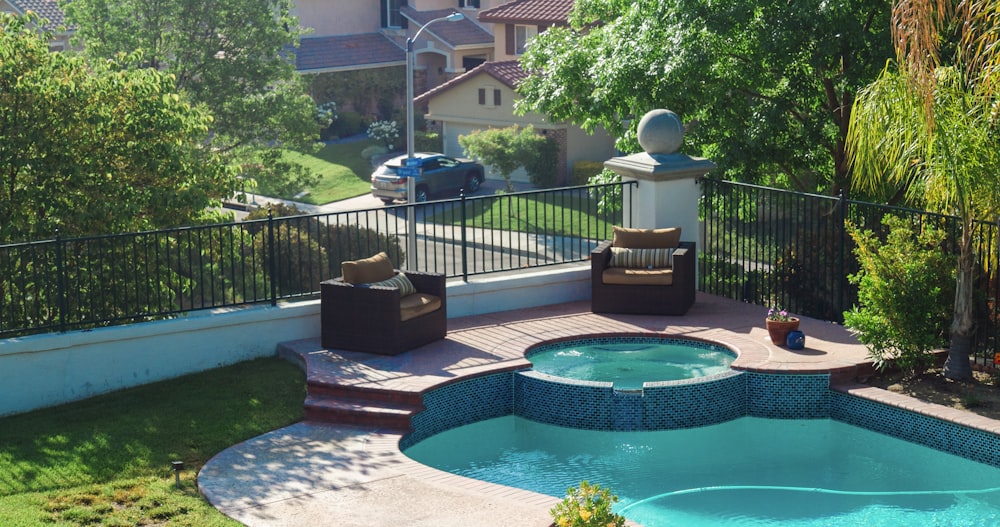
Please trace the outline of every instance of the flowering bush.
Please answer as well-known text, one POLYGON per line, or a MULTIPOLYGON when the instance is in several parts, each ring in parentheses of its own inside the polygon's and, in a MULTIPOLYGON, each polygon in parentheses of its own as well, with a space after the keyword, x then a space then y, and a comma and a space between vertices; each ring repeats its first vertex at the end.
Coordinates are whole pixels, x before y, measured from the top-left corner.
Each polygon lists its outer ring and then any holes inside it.
POLYGON ((367 134, 369 138, 382 142, 389 150, 393 150, 393 142, 399 138, 399 130, 396 121, 375 121, 368 127, 367 134))
POLYGON ((610 490, 602 488, 598 485, 591 485, 586 481, 582 481, 578 490, 572 487, 568 489, 566 497, 550 511, 557 527, 623 527, 626 521, 624 517, 611 511, 612 505, 618 501, 618 497, 611 495, 610 490))
POLYGON ((768 312, 767 316, 767 320, 785 322, 793 320, 793 317, 785 310, 778 307, 771 307, 768 312))

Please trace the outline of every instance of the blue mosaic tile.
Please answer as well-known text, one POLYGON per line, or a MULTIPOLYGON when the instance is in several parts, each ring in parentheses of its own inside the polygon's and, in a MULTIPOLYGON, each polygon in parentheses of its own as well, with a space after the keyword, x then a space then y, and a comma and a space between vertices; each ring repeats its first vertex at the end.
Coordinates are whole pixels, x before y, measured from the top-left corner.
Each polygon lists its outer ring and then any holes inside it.
POLYGON ((540 422, 568 427, 597 430, 612 430, 612 406, 613 392, 612 383, 606 382, 571 381, 531 370, 515 372, 513 395, 513 411, 515 415, 540 422))
POLYGON ((748 416, 781 419, 808 419, 825 418, 830 416, 829 375, 825 374, 815 375, 793 375, 750 373, 748 380, 748 416))
POLYGON ((991 433, 888 405, 838 392, 831 392, 831 416, 835 419, 857 426, 956 455, 996 467, 1000 467, 1000 436, 991 433))
POLYGON ((449 429, 487 419, 509 415, 513 412, 512 399, 513 373, 509 372, 482 376, 453 383, 424 394, 423 399, 425 410, 413 416, 411 420, 412 432, 401 440, 400 445, 403 449, 433 435, 449 429))
POLYGON ((645 383, 644 430, 659 430, 696 427, 720 423, 747 415, 746 385, 748 376, 743 373, 731 372, 701 379, 696 382, 685 381, 679 382, 645 383))

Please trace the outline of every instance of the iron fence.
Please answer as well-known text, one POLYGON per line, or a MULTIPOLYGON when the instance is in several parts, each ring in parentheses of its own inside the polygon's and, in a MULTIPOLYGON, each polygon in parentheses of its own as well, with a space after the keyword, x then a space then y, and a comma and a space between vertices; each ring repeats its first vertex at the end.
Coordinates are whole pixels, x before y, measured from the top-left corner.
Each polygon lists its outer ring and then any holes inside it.
MULTIPOLYGON (((858 272, 859 265, 854 253, 854 243, 847 230, 848 223, 884 236, 883 218, 887 215, 904 217, 916 224, 931 222, 947 233, 946 248, 956 252, 962 226, 957 218, 911 209, 851 200, 844 196, 834 197, 802 193, 704 178, 702 208, 703 235, 699 289, 707 293, 765 306, 778 305, 797 314, 843 324, 843 313, 857 304, 858 290, 847 277, 858 272)), ((1000 230, 997 222, 977 222, 974 229, 975 251, 978 258, 976 356, 980 364, 991 365, 1000 348, 997 299, 1000 295, 1000 284, 996 278, 1000 230)))
POLYGON ((416 269, 456 277, 584 261, 599 241, 610 237, 613 225, 622 225, 622 200, 631 200, 635 182, 471 197, 354 211, 264 219, 146 232, 0 245, 0 338, 55 331, 96 327, 174 316, 191 311, 266 303, 318 296, 321 281, 340 275, 340 263, 385 251, 397 267, 405 267, 407 251, 416 253, 416 269), (414 221, 410 223, 408 213, 412 208, 414 221))

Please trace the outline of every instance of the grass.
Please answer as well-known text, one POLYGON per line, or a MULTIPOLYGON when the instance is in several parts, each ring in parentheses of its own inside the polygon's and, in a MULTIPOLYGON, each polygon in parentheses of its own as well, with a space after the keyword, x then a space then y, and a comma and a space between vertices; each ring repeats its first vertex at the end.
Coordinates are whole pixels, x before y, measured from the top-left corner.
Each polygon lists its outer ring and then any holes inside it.
MULTIPOLYGON (((562 198, 542 195, 512 196, 499 195, 485 199, 470 201, 466 206, 466 220, 468 224, 477 228, 507 230, 530 233, 544 233, 563 236, 571 236, 594 239, 609 238, 612 229, 620 220, 610 219, 597 212, 597 205, 594 200, 575 194, 562 198)), ((457 225, 461 223, 461 209, 456 207, 428 217, 426 222, 457 225)))
POLYGON ((0 419, 0 526, 15 527, 100 525, 105 526, 165 525, 178 526, 240 526, 217 511, 198 492, 194 477, 211 456, 239 442, 301 420, 306 381, 300 368, 280 359, 269 357, 130 389, 56 407, 0 419), (175 487, 171 464, 175 459, 185 462, 181 487, 175 487))
POLYGON ((291 151, 285 153, 286 157, 294 160, 306 167, 310 171, 320 175, 320 182, 312 188, 302 189, 309 193, 303 197, 285 196, 271 196, 276 198, 288 199, 318 205, 362 195, 370 191, 370 176, 373 170, 369 160, 360 155, 365 148, 376 144, 373 140, 365 139, 346 143, 325 145, 320 151, 314 154, 307 154, 291 151))

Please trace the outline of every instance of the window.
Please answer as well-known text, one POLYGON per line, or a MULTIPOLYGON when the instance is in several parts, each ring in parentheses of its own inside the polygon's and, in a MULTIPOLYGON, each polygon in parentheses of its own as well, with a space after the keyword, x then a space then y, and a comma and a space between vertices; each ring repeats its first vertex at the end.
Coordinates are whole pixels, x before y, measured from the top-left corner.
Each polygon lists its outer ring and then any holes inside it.
POLYGON ((526 48, 530 43, 531 39, 538 35, 537 26, 529 26, 517 25, 515 28, 515 54, 519 55, 523 54, 526 48))
POLYGON ((464 8, 476 8, 476 9, 480 8, 480 0, 459 0, 459 7, 464 8))
POLYGON ((402 17, 400 13, 400 7, 405 4, 405 0, 381 0, 381 17, 382 27, 387 28, 399 28, 404 27, 402 17))
POLYGON ((501 90, 491 86, 489 86, 478 89, 478 104, 482 106, 497 107, 501 105, 502 99, 501 90), (492 104, 488 104, 488 96, 492 91, 492 104))

